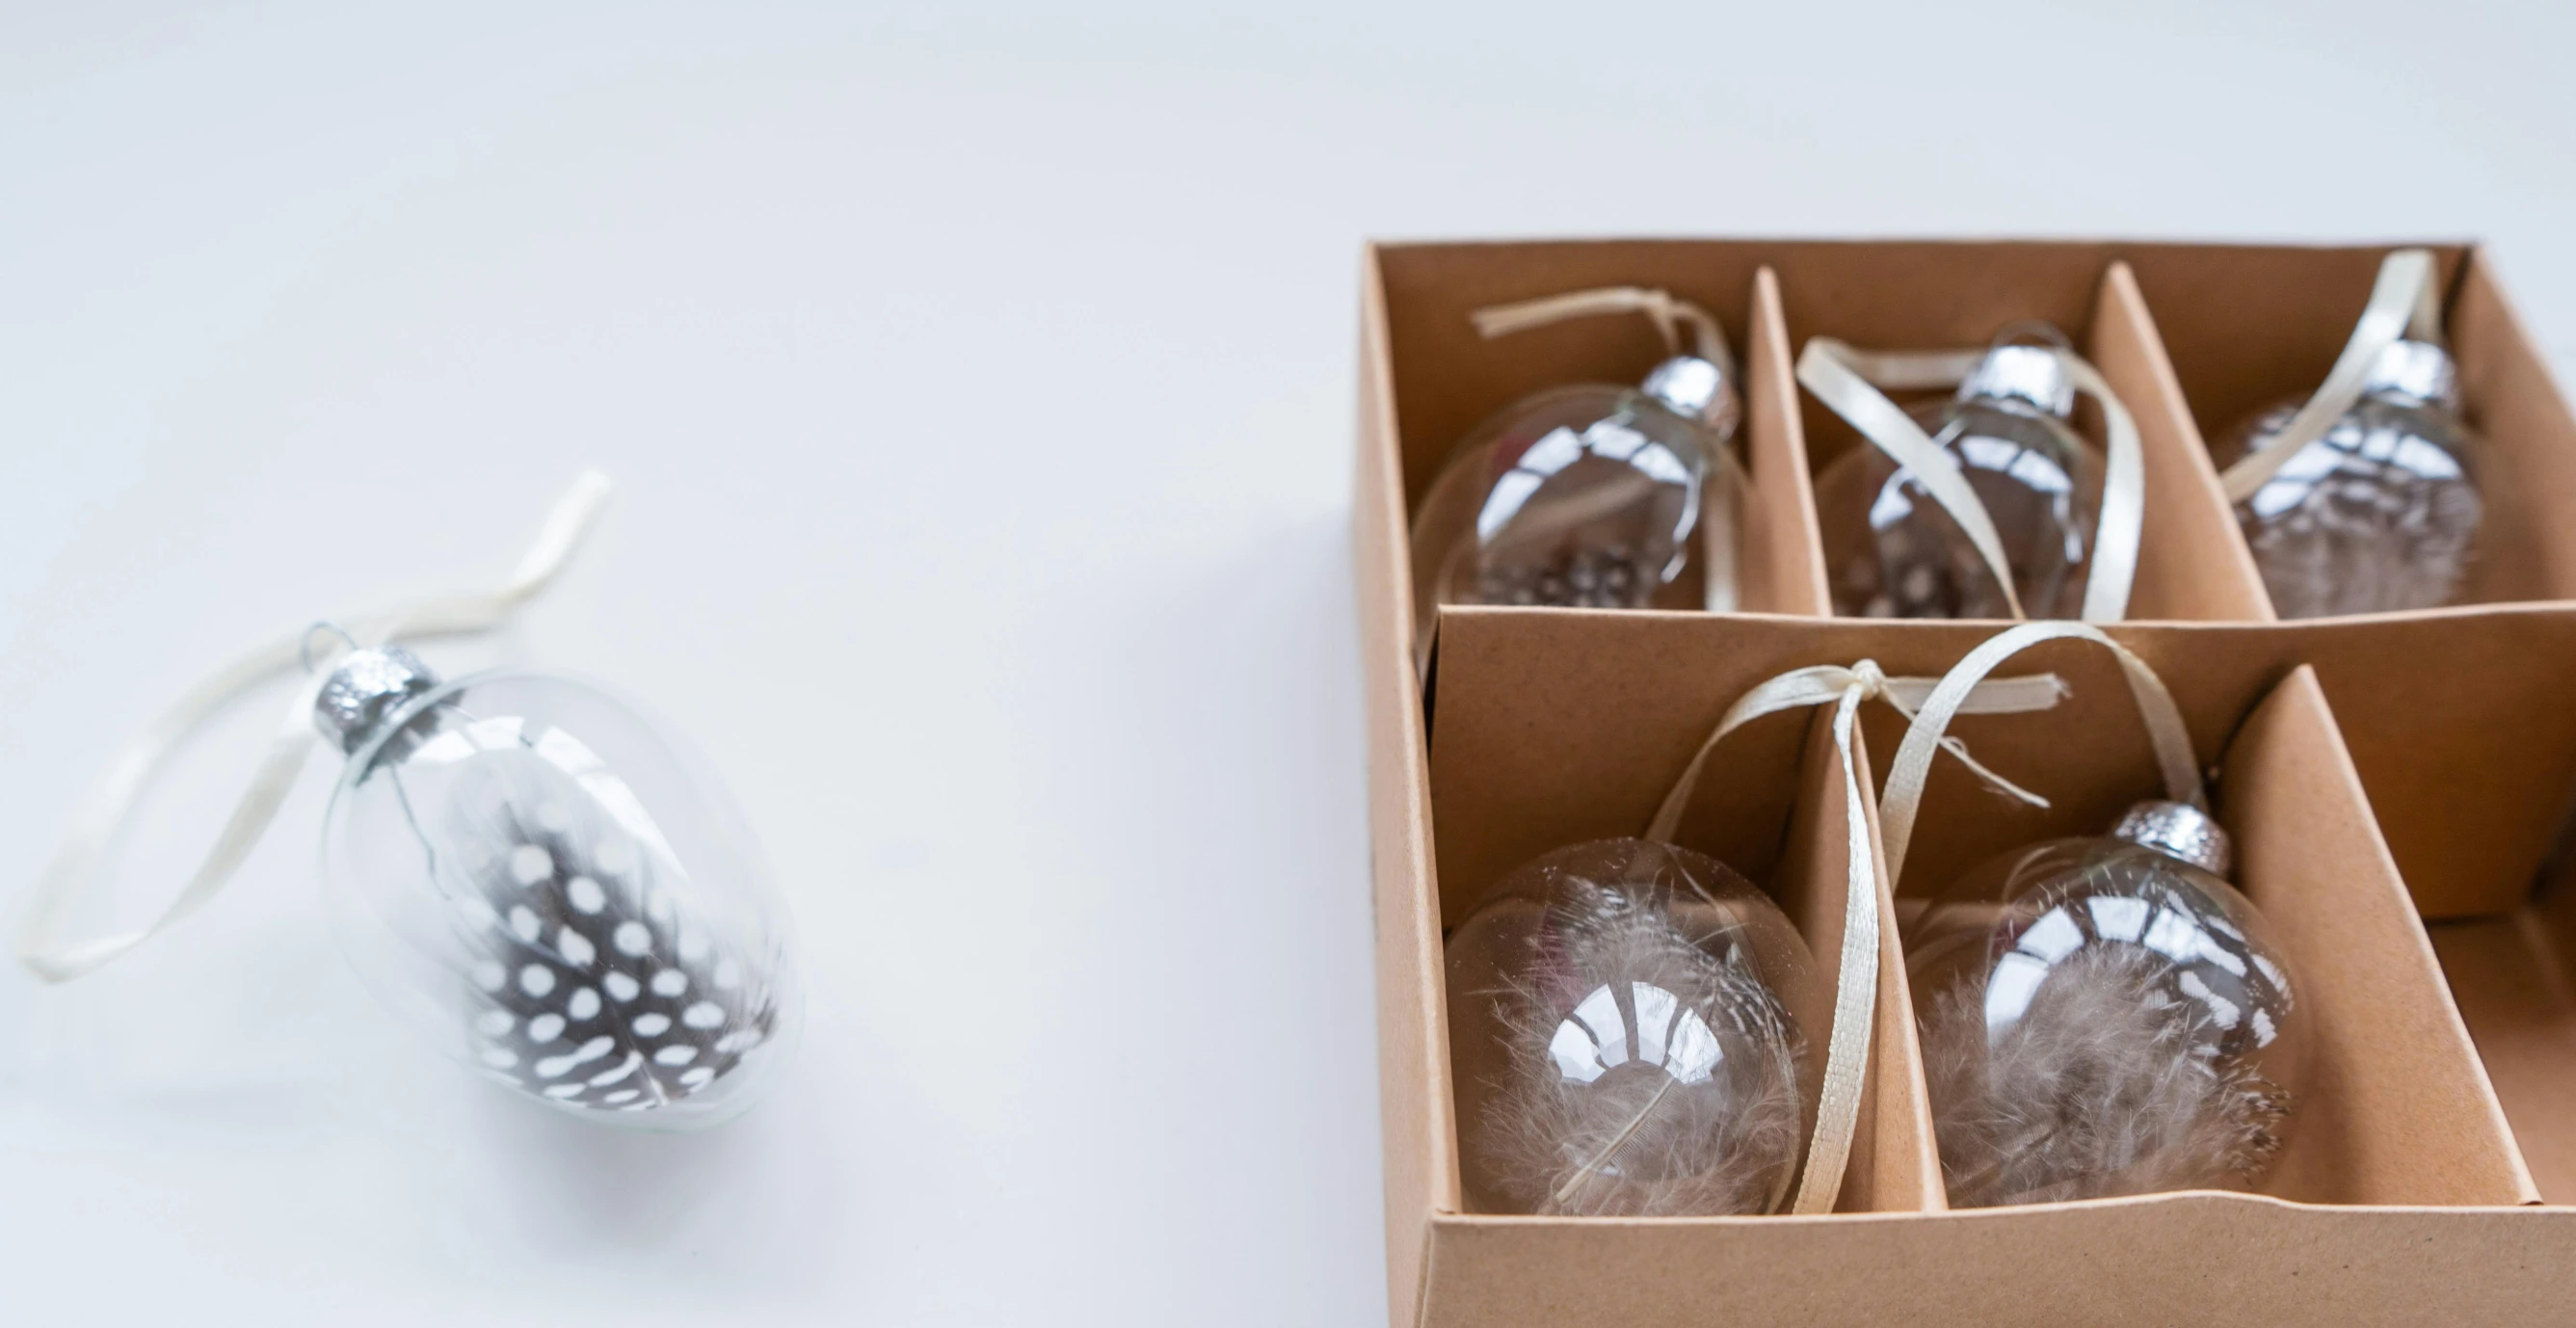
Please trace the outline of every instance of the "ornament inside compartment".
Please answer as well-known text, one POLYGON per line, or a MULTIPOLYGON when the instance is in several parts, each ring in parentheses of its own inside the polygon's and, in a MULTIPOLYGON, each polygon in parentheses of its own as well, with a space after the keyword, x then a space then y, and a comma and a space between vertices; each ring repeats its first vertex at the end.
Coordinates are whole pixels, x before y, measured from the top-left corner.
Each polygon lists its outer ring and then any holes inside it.
POLYGON ((1907 963, 1948 1199, 1955 1208, 2047 1202, 2186 1189, 2249 1189, 2263 1178, 2295 1121, 2307 1028, 2290 973, 2261 911, 2225 880, 2231 855, 2225 830, 2204 812, 2180 802, 2143 802, 2108 836, 2054 840, 2007 852, 1967 872, 1906 930, 1907 963))
MULTIPOLYGON (((1905 412, 1959 469, 1996 528, 2024 615, 2035 618, 2079 616, 2106 468, 2101 450, 2071 427, 2078 388, 2059 354, 2070 346, 2063 332, 2043 322, 2006 326, 1952 396, 1917 402, 1905 412)), ((1834 611, 1840 616, 1914 618, 2011 618, 2010 603, 1968 534, 1916 478, 1864 439, 1823 469, 1814 484, 1834 611)))
POLYGON ((587 1119, 651 1129, 690 1129, 722 1122, 748 1107, 777 1071, 793 1038, 801 1002, 785 917, 731 805, 696 758, 625 704, 583 682, 541 672, 500 668, 442 683, 410 652, 383 646, 343 657, 316 699, 315 721, 349 758, 326 815, 322 858, 334 931, 365 983, 436 1045, 505 1085, 587 1119))
POLYGON ((1612 839, 1562 848, 1518 868, 1448 937, 1446 967, 1465 1194, 1474 1211, 1576 1216, 1722 1215, 1775 1212, 1784 1204, 1816 1116, 1831 995, 1801 936, 1770 897, 1717 860, 1685 848, 1643 839, 1612 839))
MULTIPOLYGON (((2485 508, 2478 473, 2482 441, 2460 415, 2456 368, 2447 349, 2428 337, 2390 343, 2370 361, 2359 399, 2235 507, 2236 514, 2277 614, 2285 619, 2421 609, 2452 603, 2458 596, 2476 551, 2485 508)), ((2304 395, 2274 403, 2239 425, 2212 458, 2223 469, 2271 449, 2308 400, 2304 395)))
POLYGON ((1460 441, 1418 505, 1411 530, 1418 640, 1426 645, 1440 605, 1560 606, 1622 609, 1731 607, 1747 479, 1730 445, 1742 413, 1733 365, 1715 321, 1694 307, 1667 300, 1700 330, 1699 345, 1660 361, 1639 385, 1572 384, 1539 391, 1496 414, 1460 441))

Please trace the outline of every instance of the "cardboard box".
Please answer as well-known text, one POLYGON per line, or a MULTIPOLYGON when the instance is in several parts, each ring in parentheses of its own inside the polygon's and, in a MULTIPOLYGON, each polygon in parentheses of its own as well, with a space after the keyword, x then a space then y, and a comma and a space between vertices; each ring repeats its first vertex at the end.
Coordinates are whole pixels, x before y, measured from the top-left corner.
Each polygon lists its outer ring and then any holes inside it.
MULTIPOLYGON (((2202 444, 2206 426, 2323 375, 2385 250, 2117 244, 1650 241, 1386 246, 1369 253, 1356 533, 1370 717, 1391 1319, 1396 1324, 1848 1323, 1899 1312, 1931 1322, 2405 1322, 2563 1319, 2576 1288, 2576 1211, 2540 1203, 2576 1191, 2576 1005, 2562 967, 2576 946, 2576 891, 2530 892, 2576 782, 2576 699, 2560 695, 2559 661, 2576 659, 2576 605, 2540 602, 2276 626, 2202 444), (1794 349, 1814 334, 1888 348, 1978 344, 2004 321, 2036 315, 2070 328, 2140 420, 2150 488, 2133 623, 2112 630, 2174 689, 2240 847, 2239 883, 2275 922, 2316 1022, 2301 1121, 2259 1195, 2194 1193, 1966 1212, 1947 1211, 1931 1141, 1895 924, 1906 904, 1990 853, 2048 835, 2101 832, 2130 800, 2155 794, 2154 766, 2125 687, 2102 652, 2059 643, 2017 659, 2006 672, 2059 671, 2075 695, 2055 713, 1963 718, 1956 727, 1983 762, 2053 798, 2045 812, 1999 801, 1954 768, 1934 774, 1902 882, 1881 882, 1882 958, 1863 1128, 1835 1215, 1692 1219, 1554 1219, 1462 1212, 1441 961, 1443 936, 1504 872, 1555 846, 1641 830, 1682 763, 1737 695, 1788 668, 1874 658, 1891 673, 1938 675, 2000 624, 1831 620, 1809 481, 1854 436, 1789 379, 1794 349), (1743 615, 1470 609, 1444 613, 1428 702, 1413 678, 1407 514, 1457 438, 1517 396, 1560 381, 1634 381, 1661 351, 1645 327, 1602 319, 1481 343, 1464 314, 1481 305, 1607 283, 1663 286, 1722 313, 1745 359, 1752 500, 1743 615)), ((2489 488, 2510 482, 2476 586, 2484 599, 2576 592, 2576 549, 2541 516, 2576 511, 2576 428, 2475 250, 2442 248, 2470 416, 2493 436, 2489 488)), ((1816 718, 1776 716, 1728 739, 1676 836, 1773 889, 1821 955, 1838 945, 1843 870, 1835 755, 1816 718)), ((1862 745, 1882 777, 1898 721, 1874 706, 1862 745)))

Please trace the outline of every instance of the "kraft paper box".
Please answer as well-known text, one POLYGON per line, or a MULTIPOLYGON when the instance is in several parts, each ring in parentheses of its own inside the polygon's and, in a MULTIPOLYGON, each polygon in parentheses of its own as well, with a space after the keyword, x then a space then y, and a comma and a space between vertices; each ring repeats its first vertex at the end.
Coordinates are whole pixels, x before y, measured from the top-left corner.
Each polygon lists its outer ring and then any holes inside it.
MULTIPOLYGON (((2576 950, 2576 890, 2532 889, 2576 785, 2576 703, 2559 684, 2575 645, 2576 516, 2576 427, 2477 250, 2437 245, 2470 420, 2488 432, 2489 531, 2468 607, 2277 626, 2202 442, 2269 400, 2313 387, 2351 329, 2385 249, 2021 243, 1644 242, 1395 245, 1371 250, 1365 287, 1357 541, 1370 719, 1391 1321, 1398 1324, 1844 1323, 1901 1313, 1929 1322, 2555 1322, 2576 1295, 2576 1211, 2542 1203, 2576 1194, 2576 1015, 2562 967, 2576 950), (2056 671, 2075 693, 2057 712, 1963 718, 1955 729, 1988 765, 2051 797, 2047 811, 2001 802, 1954 768, 1935 772, 1902 881, 1880 883, 1884 940, 1861 1135, 1833 1216, 1560 1220, 1462 1211, 1441 957, 1443 935, 1513 866, 1564 843, 1638 832, 1691 752, 1737 695, 1788 668, 1874 659, 1893 674, 1937 675, 2003 625, 1830 619, 1810 480, 1857 436, 1796 390, 1789 364, 1810 335, 1887 348, 1981 344, 2001 323, 2033 316, 2068 329, 2139 421, 2149 489, 2132 623, 2111 629, 2174 689, 2240 852, 2239 883, 2274 921, 2316 1023, 2299 1126, 2257 1195, 2193 1193, 1965 1212, 1947 1210, 1931 1141, 1897 930, 1911 903, 1989 853, 2054 834, 2097 833, 2156 780, 2134 707, 2105 654, 2063 642, 2018 657, 2005 672, 2056 671), (1563 381, 1634 381, 1662 352, 1649 327, 1609 318, 1482 342, 1465 316, 1481 305, 1612 283, 1664 287, 1720 313, 1744 363, 1749 501, 1741 615, 1468 609, 1442 614, 1428 693, 1414 676, 1407 515, 1458 437, 1519 395, 1563 381)), ((1770 888, 1821 955, 1838 945, 1844 871, 1837 755, 1813 717, 1774 716, 1727 740, 1676 835, 1770 888)), ((1873 713, 1862 746, 1881 777, 1901 721, 1873 713)))

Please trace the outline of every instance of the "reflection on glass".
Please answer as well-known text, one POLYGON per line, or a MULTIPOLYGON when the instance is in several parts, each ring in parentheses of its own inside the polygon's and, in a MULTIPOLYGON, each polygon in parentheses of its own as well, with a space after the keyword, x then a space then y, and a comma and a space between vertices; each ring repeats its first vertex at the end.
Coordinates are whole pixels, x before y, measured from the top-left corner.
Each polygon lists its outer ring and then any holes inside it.
POLYGON ((1660 365, 1643 386, 1577 385, 1551 389, 1522 400, 1467 436, 1429 488, 1414 518, 1413 539, 1418 637, 1424 648, 1438 607, 1444 604, 1692 609, 1711 599, 1729 604, 1744 479, 1728 444, 1738 420, 1737 397, 1725 371, 1711 361, 1680 355, 1660 365), (1705 565, 1711 541, 1723 550, 1718 568, 1705 565), (1713 597, 1705 580, 1713 575, 1728 581, 1713 597))
POLYGON ((797 983, 782 913, 713 783, 672 742, 627 707, 579 681, 505 669, 440 683, 406 654, 383 687, 326 715, 350 758, 325 820, 324 868, 335 931, 366 984, 435 1044, 494 1080, 554 1108, 606 1123, 653 1129, 693 1129, 728 1119, 749 1105, 774 1074, 797 1015, 797 983))
MULTIPOLYGON (((2043 324, 2021 324, 2008 328, 1952 399, 1918 403, 1907 412, 1967 480, 1997 530, 2023 611, 2032 618, 2078 616, 2104 470, 2098 451, 2067 425, 2075 400, 2074 384, 2054 352, 2066 344, 2063 335, 2043 324)), ((1864 440, 1819 473, 1815 490, 1835 612, 1845 616, 1929 618, 2007 618, 2011 608, 1968 536, 1911 474, 1864 440)))
POLYGON ((2289 978, 2259 911, 2207 867, 2120 837, 2056 840, 2018 851, 1969 872, 1909 930, 1907 953, 1945 1178, 1954 1207, 2043 1202, 2190 1188, 2243 1188, 2259 1180, 2283 1144, 2297 1088, 2303 1027, 2289 978))
MULTIPOLYGON (((2399 341, 2373 362, 2361 400, 2291 459, 2236 509, 2277 614, 2290 619, 2435 607, 2455 600, 2475 551, 2484 506, 2475 466, 2480 440, 2459 417, 2455 374, 2447 351, 2429 342, 2399 341)), ((2244 424, 2214 458, 2222 468, 2270 448, 2305 401, 2302 397, 2278 403, 2244 424)))
POLYGON ((1687 1215, 1772 1212, 1786 1195, 1813 1115, 1818 1079, 1803 1029, 1821 1025, 1828 1000, 1801 940, 1775 905, 1741 877, 1703 854, 1640 840, 1609 840, 1562 849, 1515 871, 1451 936, 1446 958, 1467 1200, 1477 1211, 1580 1215, 1687 1215))

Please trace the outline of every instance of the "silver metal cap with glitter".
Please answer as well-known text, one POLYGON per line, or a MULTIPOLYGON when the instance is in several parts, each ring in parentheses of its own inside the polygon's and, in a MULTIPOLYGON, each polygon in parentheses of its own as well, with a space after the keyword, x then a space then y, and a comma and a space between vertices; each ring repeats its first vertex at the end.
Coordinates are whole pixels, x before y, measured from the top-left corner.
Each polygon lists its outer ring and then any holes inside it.
POLYGON ((2074 380, 2055 347, 2011 344, 1994 346, 1960 385, 1957 396, 1960 401, 1981 398, 2024 401, 2054 416, 2065 417, 2073 411, 2076 393, 2074 380))
POLYGON ((1687 419, 1721 427, 1732 425, 1738 413, 1736 396, 1725 369, 1714 361, 1696 356, 1680 355, 1663 360, 1646 377, 1640 390, 1687 419))
POLYGON ((317 695, 314 707, 315 726, 345 754, 354 752, 370 738, 386 717, 411 699, 434 689, 440 681, 435 673, 416 656, 396 645, 356 649, 341 659, 317 695))
POLYGON ((2456 400, 2456 365, 2445 348, 2429 341, 2399 340, 2386 347, 2373 361, 2365 377, 2363 392, 2367 396, 2393 398, 2409 405, 2454 405, 2456 400))
POLYGON ((2146 847, 2226 879, 2232 867, 2232 840, 2226 831, 2208 813, 2185 803, 2160 800, 2139 801, 2126 812, 2112 832, 2113 837, 2146 847))

